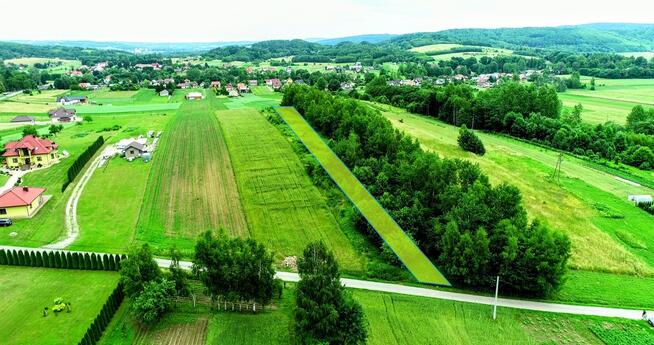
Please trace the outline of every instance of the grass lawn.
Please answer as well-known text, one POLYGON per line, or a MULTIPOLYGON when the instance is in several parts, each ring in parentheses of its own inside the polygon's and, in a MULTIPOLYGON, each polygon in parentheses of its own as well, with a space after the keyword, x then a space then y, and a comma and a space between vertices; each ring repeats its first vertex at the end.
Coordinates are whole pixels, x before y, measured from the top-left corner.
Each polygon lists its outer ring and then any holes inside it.
POLYGON ((629 113, 634 106, 641 105, 646 108, 650 107, 654 107, 654 80, 650 79, 596 79, 596 90, 590 91, 590 77, 583 77, 582 82, 587 84, 587 89, 571 89, 558 95, 565 107, 571 107, 579 103, 583 105, 584 109, 582 113, 582 118, 589 123, 603 123, 607 121, 612 121, 620 124, 624 124, 629 113))
POLYGON ((137 227, 137 240, 152 243, 158 250, 166 250, 174 243, 182 250, 189 251, 200 233, 209 230, 224 228, 232 235, 247 235, 248 229, 242 209, 228 151, 210 100, 206 99, 199 101, 188 101, 184 103, 174 118, 168 123, 153 159, 137 227))
MULTIPOLYGON (((503 308, 498 309, 498 320, 492 321, 492 307, 458 302, 360 290, 350 290, 354 299, 362 305, 368 330, 367 344, 373 345, 402 344, 490 344, 606 344, 646 344, 654 340, 654 330, 643 322, 626 320, 533 312, 503 308)), ((159 324, 150 330, 139 330, 124 312, 119 312, 101 341, 101 345, 118 344, 148 344, 156 341, 160 343, 194 343, 183 337, 187 329, 198 330, 204 319, 209 319, 206 332, 206 344, 295 344, 293 315, 295 287, 288 283, 281 300, 275 301, 275 309, 255 314, 231 312, 210 312, 207 307, 201 306, 194 309, 190 304, 180 305, 159 324)), ((200 337, 203 333, 194 335, 200 337)))
POLYGON ((217 115, 229 150, 242 202, 250 228, 250 235, 274 251, 279 262, 288 256, 299 256, 309 242, 323 240, 333 251, 344 269, 352 271, 361 271, 363 267, 363 260, 341 230, 337 221, 330 211, 324 199, 307 174, 302 163, 285 137, 257 111, 253 109, 217 111, 217 115))
POLYGON ((0 294, 3 300, 3 311, 0 315, 0 338, 4 344, 75 344, 79 342, 109 296, 118 283, 118 274, 114 272, 70 270, 26 267, 0 266, 0 294), (45 318, 41 315, 45 306, 52 307, 54 298, 62 297, 66 301, 71 303, 71 313, 62 312, 56 315, 50 310, 45 318))
POLYGON ((449 285, 447 280, 404 232, 371 194, 366 189, 305 120, 294 108, 277 108, 278 112, 283 119, 312 153, 335 182, 375 229, 419 282, 432 284, 449 285))

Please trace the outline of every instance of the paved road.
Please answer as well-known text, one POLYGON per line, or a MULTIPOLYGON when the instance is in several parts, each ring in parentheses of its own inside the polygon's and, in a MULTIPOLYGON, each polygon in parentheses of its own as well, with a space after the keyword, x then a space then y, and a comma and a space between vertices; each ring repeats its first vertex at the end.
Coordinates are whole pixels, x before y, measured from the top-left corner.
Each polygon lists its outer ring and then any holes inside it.
MULTIPOLYGON (((462 302, 487 305, 493 305, 494 300, 492 297, 450 292, 418 287, 353 279, 342 278, 341 281, 345 287, 349 288, 383 292, 462 302)), ((498 298, 498 306, 519 309, 547 312, 621 318, 637 320, 641 318, 642 310, 572 305, 513 299, 498 298)), ((300 279, 297 273, 277 271, 276 277, 284 281, 296 282, 300 279)), ((10 249, 31 251, 36 250, 45 250, 41 248, 32 248, 8 246, 0 246, 0 249, 10 249)), ((155 259, 161 268, 170 266, 170 260, 164 259, 155 259)), ((179 266, 186 269, 191 269, 192 262, 182 261, 179 266)))

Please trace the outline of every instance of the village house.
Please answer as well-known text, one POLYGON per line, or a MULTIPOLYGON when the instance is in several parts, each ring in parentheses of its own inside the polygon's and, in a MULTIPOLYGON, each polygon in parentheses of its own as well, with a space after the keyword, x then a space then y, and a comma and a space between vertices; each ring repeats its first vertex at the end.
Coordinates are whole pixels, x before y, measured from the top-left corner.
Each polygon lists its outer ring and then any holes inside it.
POLYGON ((51 119, 52 123, 61 123, 74 122, 77 120, 76 115, 76 109, 67 109, 60 107, 49 111, 48 114, 51 119))
POLYGON ((258 84, 258 81, 256 80, 249 80, 248 82, 250 87, 255 86, 259 85, 258 84))
POLYGON ((352 90, 354 88, 355 84, 351 82, 344 82, 340 83, 340 88, 346 91, 352 90))
POLYGON ((159 92, 159 96, 166 97, 168 97, 170 94, 168 90, 165 89, 159 92))
POLYGON ((77 85, 81 88, 80 89, 90 90, 99 88, 97 86, 90 83, 84 82, 80 83, 77 85))
POLYGON ((198 92, 190 92, 184 97, 188 100, 199 100, 204 99, 204 95, 202 93, 198 92))
POLYGON ((57 97, 57 103, 64 105, 85 104, 88 102, 88 98, 85 96, 59 96, 61 97, 57 97))
POLYGON ((67 74, 74 77, 82 77, 83 75, 83 73, 82 72, 77 70, 72 70, 74 71, 69 71, 67 74))
POLYGON ((237 89, 240 93, 244 93, 249 92, 249 88, 248 87, 245 83, 238 83, 237 85, 237 89))
POLYGON ((150 68, 156 71, 161 70, 162 66, 158 63, 151 63, 149 64, 137 64, 133 66, 136 68, 142 70, 148 68, 150 68))
POLYGON ((29 135, 18 141, 9 142, 5 146, 5 152, 2 157, 5 157, 5 166, 10 169, 21 169, 25 170, 29 169, 33 166, 39 167, 52 165, 59 162, 58 153, 58 145, 49 140, 29 135))
POLYGON ((232 84, 233 83, 229 83, 225 86, 225 90, 228 92, 232 91, 234 88, 232 84))
POLYGON ((254 68, 250 66, 245 69, 246 71, 246 73, 250 74, 254 72, 254 68))
POLYGON ((33 124, 35 123, 35 119, 33 117, 29 116, 17 116, 10 120, 11 123, 26 123, 33 124))
POLYGON ((228 96, 231 97, 239 97, 240 95, 238 91, 232 88, 228 92, 228 96))
POLYGON ((145 149, 145 145, 141 143, 136 141, 132 141, 131 143, 127 145, 124 151, 124 155, 127 160, 131 161, 142 156, 146 151, 145 149))
POLYGON ((26 186, 18 186, 10 189, 0 195, 0 217, 15 218, 30 218, 39 210, 46 200, 43 195, 46 189, 26 186))
POLYGON ((357 62, 353 65, 349 66, 349 70, 357 72, 357 73, 362 71, 363 67, 360 62, 357 62))
POLYGON ((212 81, 210 85, 210 87, 218 89, 222 88, 221 87, 221 82, 219 81, 212 81))

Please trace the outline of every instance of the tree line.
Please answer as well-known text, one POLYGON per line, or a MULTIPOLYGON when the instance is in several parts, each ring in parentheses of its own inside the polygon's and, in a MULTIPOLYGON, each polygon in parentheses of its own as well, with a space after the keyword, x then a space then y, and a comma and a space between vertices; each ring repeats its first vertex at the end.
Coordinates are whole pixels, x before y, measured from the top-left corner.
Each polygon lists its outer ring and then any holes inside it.
POLYGON ((0 249, 0 265, 10 265, 70 269, 93 270, 103 270, 116 271, 120 269, 121 261, 125 258, 115 254, 104 254, 52 251, 34 251, 10 250, 0 249))
POLYGON ((119 284, 112 292, 96 317, 89 327, 79 343, 81 345, 94 345, 100 340, 104 331, 119 308, 124 298, 124 294, 121 285, 119 284))
POLYGON ((595 125, 588 124, 581 121, 581 108, 576 107, 574 111, 562 115, 562 107, 555 89, 549 85, 526 85, 511 81, 507 81, 496 87, 481 92, 471 86, 463 84, 450 84, 443 87, 425 87, 421 88, 388 86, 384 78, 376 78, 366 85, 365 94, 354 95, 361 98, 380 102, 404 108, 408 111, 433 117, 457 126, 464 124, 470 128, 487 130, 502 133, 587 157, 591 160, 620 162, 643 169, 654 169, 654 136, 631 130, 636 127, 636 122, 648 121, 648 115, 641 116, 640 108, 635 110, 636 114, 632 116, 632 126, 622 126, 611 122, 595 125))
MULTIPOLYGON (((376 111, 354 100, 334 96, 311 87, 294 85, 285 90, 282 105, 293 106, 328 140, 331 147, 423 251, 441 268, 449 279, 459 284, 485 289, 492 288, 495 275, 501 275, 508 291, 526 295, 546 295, 554 291, 561 285, 570 253, 570 243, 566 236, 550 229, 538 220, 529 223, 520 192, 516 187, 506 184, 493 186, 477 165, 461 160, 440 159, 436 154, 423 151, 418 142, 398 131, 376 111)), ((381 246, 381 240, 360 215, 356 225, 369 235, 381 246)))
POLYGON ((62 186, 62 192, 66 189, 69 184, 73 182, 76 177, 79 173, 84 167, 87 162, 91 159, 98 149, 102 147, 104 143, 104 139, 103 136, 99 136, 74 162, 68 170, 67 173, 67 179, 62 186))

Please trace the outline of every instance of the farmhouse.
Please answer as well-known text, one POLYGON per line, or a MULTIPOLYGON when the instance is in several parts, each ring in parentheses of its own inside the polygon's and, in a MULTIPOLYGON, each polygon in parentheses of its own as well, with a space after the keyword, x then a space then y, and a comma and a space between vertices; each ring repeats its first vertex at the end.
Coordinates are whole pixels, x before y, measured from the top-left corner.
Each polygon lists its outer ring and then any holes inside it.
POLYGON ((229 90, 228 95, 230 97, 239 97, 240 95, 238 91, 234 89, 230 89, 232 90, 229 90))
POLYGON ((234 88, 232 84, 233 83, 229 83, 225 86, 225 90, 228 92, 234 89, 234 88))
POLYGON ((237 86, 238 91, 242 93, 246 92, 250 91, 249 90, 248 86, 244 83, 238 83, 237 86))
POLYGON ((202 93, 198 92, 190 92, 185 96, 187 100, 193 100, 204 99, 204 97, 202 93))
POLYGON ((71 71, 67 73, 68 75, 78 77, 82 77, 83 75, 84 74, 80 71, 76 70, 72 71, 71 71))
POLYGON ((165 90, 160 91, 159 94, 161 96, 169 97, 168 96, 170 95, 169 91, 164 89, 165 90))
POLYGON ((19 218, 31 218, 41 207, 45 201, 43 194, 46 190, 43 188, 29 187, 25 186, 21 187, 14 187, 0 195, 0 217, 19 218))
POLYGON ((9 122, 16 123, 28 123, 33 124, 35 123, 35 119, 33 117, 29 116, 17 116, 10 120, 12 121, 9 122))
POLYGON ((86 104, 88 102, 88 98, 85 96, 63 96, 57 98, 57 103, 64 105, 82 104, 86 104))
POLYGON ((131 161, 142 156, 146 151, 145 149, 145 145, 136 141, 134 141, 129 144, 126 146, 124 154, 126 159, 130 161, 131 161))
POLYGON ((16 169, 20 168, 24 170, 29 169, 34 165, 38 167, 45 166, 49 166, 59 161, 57 154, 58 150, 58 145, 49 140, 27 135, 19 141, 10 142, 5 145, 5 152, 3 155, 6 167, 10 169, 16 169))
POLYGON ((221 82, 219 81, 212 81, 210 85, 210 87, 215 88, 221 88, 221 82))
POLYGON ((73 122, 77 120, 76 115, 76 109, 67 109, 60 107, 49 111, 48 113, 53 123, 68 122, 73 122))

